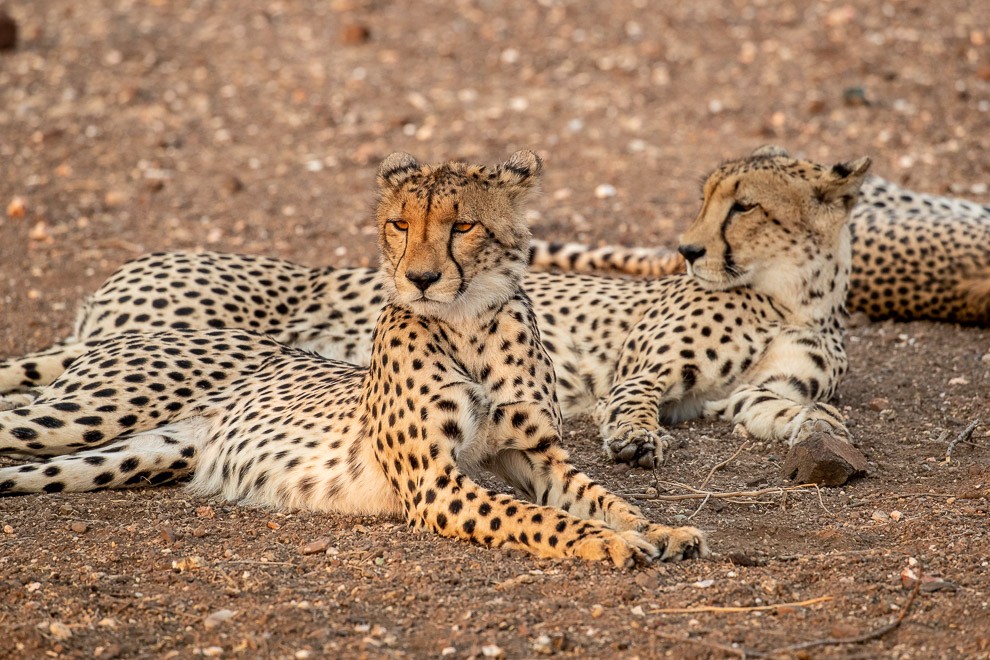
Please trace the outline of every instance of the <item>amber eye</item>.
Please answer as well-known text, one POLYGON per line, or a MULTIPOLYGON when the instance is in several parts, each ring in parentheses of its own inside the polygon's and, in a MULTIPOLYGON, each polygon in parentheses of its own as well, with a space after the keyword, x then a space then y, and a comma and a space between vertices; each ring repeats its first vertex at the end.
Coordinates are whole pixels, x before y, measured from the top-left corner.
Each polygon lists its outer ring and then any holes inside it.
POLYGON ((473 229, 476 223, 468 222, 458 222, 453 225, 454 232, 461 233, 466 233, 473 229))
POLYGON ((398 230, 404 232, 408 229, 409 225, 408 222, 400 219, 393 219, 388 222, 391 224, 398 230))

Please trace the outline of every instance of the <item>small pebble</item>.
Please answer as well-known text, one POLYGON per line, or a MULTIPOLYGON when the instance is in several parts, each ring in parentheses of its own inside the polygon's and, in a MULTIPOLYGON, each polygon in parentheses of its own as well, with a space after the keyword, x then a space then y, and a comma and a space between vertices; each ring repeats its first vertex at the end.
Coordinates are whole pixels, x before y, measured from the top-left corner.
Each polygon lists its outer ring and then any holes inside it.
POLYGON ((868 406, 872 411, 876 412, 880 412, 886 409, 890 409, 890 403, 888 399, 884 397, 874 397, 868 402, 868 406))
POLYGON ((330 545, 330 538, 322 538, 308 543, 300 547, 300 554, 305 555, 310 555, 324 553, 330 545))
POLYGON ((68 639, 72 637, 72 631, 66 624, 59 622, 52 622, 49 627, 49 631, 55 639, 60 641, 68 639))
POLYGON ((201 538, 207 535, 208 533, 207 529, 201 526, 195 528, 192 533, 193 537, 197 538, 201 538))
POLYGON ((209 614, 204 620, 204 626, 207 630, 211 630, 236 616, 238 612, 227 609, 222 609, 209 614))
POLYGON ((354 23, 345 25, 341 31, 341 40, 344 44, 351 45, 358 45, 363 44, 369 41, 371 36, 370 30, 367 26, 354 23))
POLYGON ((210 519, 215 518, 215 513, 212 507, 208 506, 202 506, 196 508, 195 512, 197 517, 210 519))
POLYGON ((11 525, 7 524, 3 525, 3 530, 4 534, 12 534, 14 533, 14 529, 11 525))
POLYGON ((170 544, 175 543, 178 539, 176 532, 170 527, 163 528, 160 533, 160 536, 165 543, 170 544))
POLYGON ((11 218, 21 218, 25 216, 26 212, 26 205, 24 200, 20 197, 14 197, 7 206, 6 211, 7 216, 11 218))
POLYGON ((75 533, 79 534, 83 534, 87 532, 89 528, 87 524, 79 521, 75 521, 70 524, 70 529, 75 533))
POLYGON ((224 190, 231 194, 237 193, 243 190, 245 186, 241 179, 233 175, 229 175, 224 178, 223 185, 224 190))
POLYGON ((594 194, 599 199, 604 199, 614 197, 617 193, 616 188, 610 184, 600 184, 595 189, 594 194))
POLYGON ((482 646, 482 655, 487 658, 504 658, 505 654, 504 650, 500 647, 493 644, 482 646))

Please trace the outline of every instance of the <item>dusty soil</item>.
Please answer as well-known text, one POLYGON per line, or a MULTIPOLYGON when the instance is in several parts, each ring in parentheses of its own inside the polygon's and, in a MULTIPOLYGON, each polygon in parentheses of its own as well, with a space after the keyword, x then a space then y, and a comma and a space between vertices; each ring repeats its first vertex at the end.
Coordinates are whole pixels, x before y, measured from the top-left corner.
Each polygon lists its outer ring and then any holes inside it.
MULTIPOLYGON (((879 2, 757 2, 625 3, 335 0, 328 2, 11 1, 0 3, 21 27, 18 49, 0 55, 0 212, 19 197, 0 222, 1 355, 37 349, 68 333, 75 305, 120 263, 150 249, 204 249, 264 252, 311 264, 362 264, 375 256, 369 214, 374 167, 387 152, 403 148, 426 160, 454 157, 492 161, 524 146, 541 150, 549 166, 533 227, 541 238, 670 245, 697 207, 699 177, 721 160, 770 141, 823 162, 871 155, 877 173, 914 188, 990 201, 990 4, 964 0, 879 2)), ((871 632, 902 614, 910 593, 900 577, 906 567, 930 575, 898 629, 865 641, 786 652, 817 657, 990 657, 990 417, 990 331, 926 323, 855 325, 849 339, 852 367, 839 401, 871 462, 870 477, 833 491, 769 492, 749 497, 640 501, 655 520, 690 520, 710 532, 714 559, 629 572, 484 549, 415 532, 392 521, 247 510, 169 489, 2 499, 0 508, 0 657, 241 657, 561 655, 715 657, 871 632), (666 613, 661 608, 750 607, 826 599, 758 611, 666 613), (977 418, 982 425, 945 460, 948 442, 977 418), (326 551, 304 556, 301 545, 328 538, 326 551)), ((588 421, 575 420, 567 433, 578 463, 615 490, 641 496, 691 494, 670 480, 700 487, 712 468, 733 456, 744 441, 723 424, 691 423, 674 430, 682 441, 658 475, 615 469, 602 459, 588 421)), ((718 492, 780 488, 781 446, 746 447, 703 487, 718 492)))

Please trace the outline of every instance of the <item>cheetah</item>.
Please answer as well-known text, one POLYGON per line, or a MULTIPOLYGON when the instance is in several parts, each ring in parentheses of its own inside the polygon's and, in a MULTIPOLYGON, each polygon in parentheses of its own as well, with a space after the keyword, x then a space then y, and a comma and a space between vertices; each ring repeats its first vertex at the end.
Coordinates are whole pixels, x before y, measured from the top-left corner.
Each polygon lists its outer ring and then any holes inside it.
MULTIPOLYGON (((843 344, 844 304, 848 283, 849 231, 845 219, 868 167, 867 159, 828 168, 774 151, 762 151, 725 164, 708 177, 704 205, 684 244, 701 251, 694 274, 639 280, 573 273, 529 272, 522 285, 532 298, 543 343, 553 359, 563 415, 595 414, 606 452, 613 460, 649 468, 664 461, 664 446, 672 440, 663 425, 701 415, 720 416, 742 426, 758 438, 797 444, 818 429, 844 440, 850 439, 840 414, 825 402, 834 394, 847 365, 843 344)), ((142 257, 122 267, 82 307, 73 336, 50 349, 0 364, 0 391, 27 391, 56 377, 96 339, 127 331, 161 328, 243 327, 264 332, 278 341, 363 365, 369 361, 373 323, 381 308, 384 292, 373 270, 362 268, 306 268, 270 258, 215 254, 164 253, 142 257)))
POLYGON ((0 469, 0 492, 6 494, 89 490, 161 484, 189 476, 191 491, 253 505, 343 513, 400 515, 411 525, 488 546, 525 550, 538 556, 610 561, 620 567, 707 555, 705 535, 691 527, 672 528, 649 522, 640 511, 572 466, 560 444, 561 421, 551 360, 542 346, 531 303, 520 285, 531 237, 522 216, 543 167, 536 154, 523 150, 495 168, 448 163, 428 167, 403 152, 391 155, 380 165, 377 220, 381 258, 379 284, 385 303, 373 332, 368 368, 327 359, 246 330, 228 329, 117 333, 92 346, 29 405, 0 413, 0 451, 46 459, 0 469), (482 488, 467 475, 485 467, 508 481, 526 500, 482 488))
MULTIPOLYGON (((908 320, 923 319, 986 326, 990 325, 990 207, 963 200, 914 192, 876 176, 868 176, 863 183, 858 202, 851 212, 852 266, 847 306, 850 311, 863 313, 873 320, 908 320)), ((595 248, 575 243, 555 243, 533 240, 530 260, 532 269, 656 277, 685 271, 685 259, 680 253, 660 248, 605 246, 595 248)))

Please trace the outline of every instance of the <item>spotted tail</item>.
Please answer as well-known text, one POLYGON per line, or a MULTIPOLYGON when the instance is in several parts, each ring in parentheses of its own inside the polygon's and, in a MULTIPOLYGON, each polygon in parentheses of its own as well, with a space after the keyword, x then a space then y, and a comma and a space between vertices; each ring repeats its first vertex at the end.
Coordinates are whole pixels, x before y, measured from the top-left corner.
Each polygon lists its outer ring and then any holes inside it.
POLYGON ((645 248, 614 246, 607 246, 596 248, 576 243, 556 243, 539 240, 532 240, 530 250, 529 266, 534 270, 553 270, 569 272, 630 275, 644 277, 656 277, 683 272, 685 268, 683 259, 678 253, 662 248, 645 248))
POLYGON ((73 361, 92 347, 94 342, 77 342, 73 340, 65 340, 54 345, 50 348, 23 356, 0 361, 0 395, 28 390, 48 385, 61 375, 73 361))

